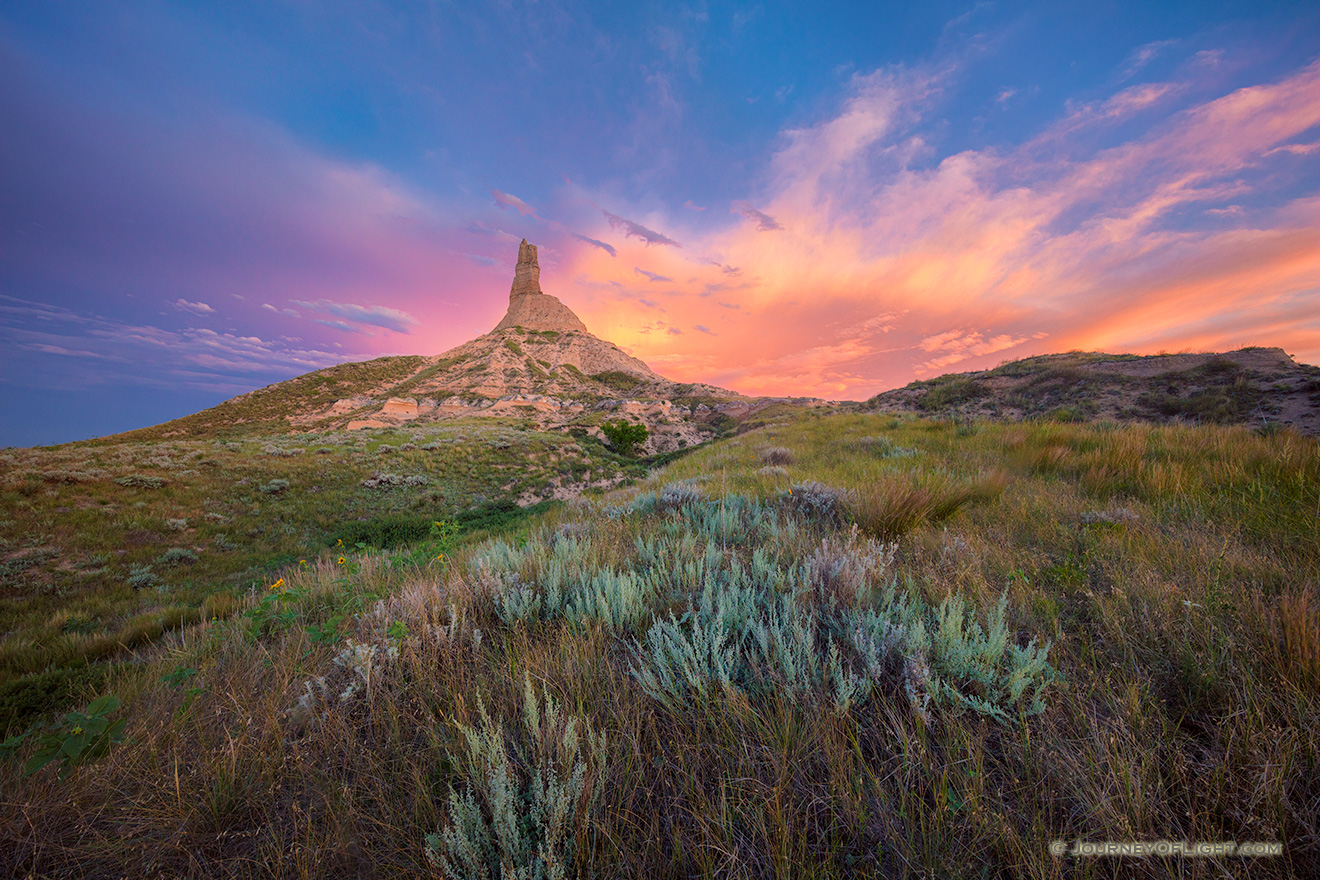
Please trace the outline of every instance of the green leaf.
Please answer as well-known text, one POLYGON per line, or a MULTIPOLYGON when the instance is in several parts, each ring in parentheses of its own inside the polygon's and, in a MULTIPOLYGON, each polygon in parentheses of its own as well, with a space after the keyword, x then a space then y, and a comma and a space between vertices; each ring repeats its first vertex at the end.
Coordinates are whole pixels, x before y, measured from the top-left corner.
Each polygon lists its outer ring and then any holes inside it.
POLYGON ((58 757, 60 751, 58 746, 49 746, 38 751, 31 757, 25 766, 24 775, 30 775, 42 769, 58 757))
POLYGON ((81 754, 87 743, 88 737, 86 733, 80 733, 71 735, 65 738, 59 749, 60 753, 69 758, 75 758, 81 754))
POLYGON ((93 702, 86 710, 88 715, 100 715, 107 714, 115 710, 120 706, 120 702, 116 696, 112 694, 106 694, 93 702))

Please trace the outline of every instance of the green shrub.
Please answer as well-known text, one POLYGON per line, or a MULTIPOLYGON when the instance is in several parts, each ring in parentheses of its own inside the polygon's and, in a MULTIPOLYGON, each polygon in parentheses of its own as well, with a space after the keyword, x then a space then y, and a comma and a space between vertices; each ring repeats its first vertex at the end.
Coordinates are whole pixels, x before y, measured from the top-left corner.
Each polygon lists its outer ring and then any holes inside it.
POLYGON ((123 741, 126 722, 123 718, 112 722, 108 717, 120 707, 120 701, 111 693, 94 700, 83 712, 74 711, 66 714, 62 723, 54 723, 32 728, 22 734, 8 738, 0 746, 0 754, 14 759, 25 745, 35 742, 36 750, 25 764, 24 775, 29 775, 56 761, 60 762, 59 779, 64 780, 75 767, 103 755, 114 745, 123 741))
POLYGON ((417 474, 405 476, 389 473, 378 473, 374 476, 360 481, 360 485, 364 488, 379 489, 402 488, 424 486, 429 484, 429 478, 423 474, 417 474))
POLYGON ((154 586, 159 582, 159 578, 152 570, 150 565, 144 564, 130 564, 127 580, 128 585, 136 590, 146 589, 154 586))
POLYGON ((627 392, 644 383, 645 380, 633 374, 621 371, 605 371, 598 373, 592 374, 591 378, 619 392, 627 392))
POLYGON ((287 490, 291 483, 285 479, 274 479, 267 483, 262 485, 258 488, 262 493, 270 495, 279 494, 287 490))
POLYGON ((160 564, 172 566, 183 564, 192 564, 197 562, 198 558, 196 554, 193 550, 186 548, 173 547, 168 549, 157 560, 160 564))
POLYGON ((115 478, 114 482, 119 485, 137 488, 159 489, 166 485, 167 481, 162 478, 148 475, 138 474, 130 474, 122 477, 115 478))
POLYGON ((495 531, 506 527, 518 521, 538 514, 555 506, 558 502, 551 500, 541 501, 524 508, 509 499, 496 500, 462 511, 455 515, 454 520, 465 532, 484 530, 495 531))
POLYGON ((101 664, 58 668, 27 675, 0 683, 0 734, 7 734, 15 729, 28 727, 41 717, 99 690, 105 683, 110 668, 101 664))
POLYGON ((344 545, 352 547, 361 544, 380 549, 388 549, 421 541, 428 537, 436 517, 431 515, 398 513, 378 516, 365 521, 347 521, 336 526, 328 543, 333 546, 336 540, 342 540, 344 545))
POLYGON ((922 410, 933 411, 955 406, 975 400, 988 394, 989 390, 973 379, 950 377, 932 381, 928 385, 928 389, 923 397, 918 401, 918 405, 922 410))
POLYGON ((647 427, 641 424, 635 424, 622 420, 602 424, 602 430, 612 446, 622 455, 630 457, 634 455, 636 447, 647 439, 648 435, 647 427))

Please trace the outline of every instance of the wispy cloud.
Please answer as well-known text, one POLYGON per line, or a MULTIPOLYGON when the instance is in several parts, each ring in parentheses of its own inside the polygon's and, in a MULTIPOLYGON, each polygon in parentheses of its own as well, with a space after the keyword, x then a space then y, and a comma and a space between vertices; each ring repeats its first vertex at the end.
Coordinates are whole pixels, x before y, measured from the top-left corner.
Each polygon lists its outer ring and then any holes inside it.
POLYGON ((536 210, 519 198, 496 189, 492 189, 490 192, 497 205, 503 208, 512 208, 517 210, 520 215, 536 217, 539 220, 536 210))
POLYGON ((648 245, 655 244, 682 247, 679 243, 665 235, 650 229, 635 222, 626 219, 604 209, 600 209, 612 228, 622 231, 626 237, 636 238, 648 245))
POLYGON ((612 257, 617 256, 617 250, 611 245, 602 241, 576 233, 570 233, 578 240, 584 242, 607 252, 612 257))
POLYGON ((731 213, 737 213, 757 223, 757 228, 761 231, 773 231, 783 229, 782 225, 769 215, 756 209, 747 202, 743 201, 734 203, 731 208, 731 213))
POLYGON ((363 325, 378 327, 400 333, 407 333, 420 323, 416 318, 404 311, 384 306, 366 306, 350 303, 340 303, 322 300, 314 302, 302 301, 295 301, 300 305, 311 311, 330 315, 345 320, 328 322, 323 320, 317 322, 339 329, 350 329, 360 332, 363 325), (352 327, 343 321, 352 322, 352 327))
POLYGON ((673 282, 672 278, 656 273, 644 270, 634 266, 634 272, 639 275, 646 277, 652 282, 673 282))
POLYGON ((177 298, 173 304, 176 309, 199 315, 209 315, 215 312, 214 308, 204 302, 191 302, 183 298, 177 298))

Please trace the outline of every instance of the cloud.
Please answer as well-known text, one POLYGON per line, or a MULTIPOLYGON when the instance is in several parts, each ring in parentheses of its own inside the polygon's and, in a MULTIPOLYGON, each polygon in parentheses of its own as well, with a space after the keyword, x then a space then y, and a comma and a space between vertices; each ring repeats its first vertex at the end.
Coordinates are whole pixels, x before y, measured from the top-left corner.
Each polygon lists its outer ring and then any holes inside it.
MULTIPOLYGON (((855 76, 837 110, 809 125, 782 132, 753 204, 785 228, 769 237, 752 221, 674 230, 700 260, 624 242, 619 257, 676 280, 665 293, 674 326, 709 326, 709 304, 740 308, 737 336, 726 332, 715 349, 701 332, 612 337, 680 381, 709 381, 749 393, 807 393, 860 398, 938 370, 985 368, 1004 358, 1072 348, 1150 353, 1164 349, 1228 350, 1246 345, 1281 345, 1304 361, 1320 362, 1320 192, 1303 164, 1320 122, 1320 61, 1275 79, 1208 94, 1192 65, 1181 79, 1127 86, 1039 127, 1018 143, 939 154, 947 100, 966 73, 955 67, 895 67, 855 76), (731 266, 743 267, 748 286, 716 300, 731 266)), ((622 317, 635 301, 597 301, 583 310, 591 326, 636 326, 622 317)), ((624 279, 608 262, 586 260, 577 269, 587 279, 624 279)))
POLYGON ((152 325, 118 321, 62 309, 46 309, 42 305, 11 297, 1 297, 6 305, 28 309, 28 315, 11 313, 11 319, 0 326, 0 369, 14 375, 6 361, 20 351, 27 360, 44 355, 62 359, 89 359, 98 362, 95 370, 63 368, 57 360, 42 361, 42 379, 58 381, 64 389, 97 386, 147 386, 209 390, 222 386, 228 390, 251 388, 255 379, 283 377, 362 357, 289 344, 289 340, 269 340, 258 336, 200 328, 168 330, 152 325))
POLYGON ((682 247, 679 243, 664 235, 639 224, 621 217, 604 209, 600 209, 612 228, 623 231, 625 236, 639 239, 647 245, 655 244, 682 247))
POLYGON ((696 324, 698 325, 694 325, 694 329, 698 331, 712 336, 719 335, 705 326, 700 324, 696 324))
POLYGON ((920 349, 927 352, 937 352, 941 355, 918 365, 917 369, 919 373, 947 367, 970 358, 1004 351, 1018 346, 1032 338, 1044 338, 1046 334, 1031 336, 1015 336, 1004 334, 987 339, 979 331, 951 330, 924 338, 917 344, 920 349))
POLYGON ((657 273, 651 272, 635 267, 634 272, 647 278, 652 282, 672 282, 673 279, 657 273))
POLYGON ((676 327, 667 327, 666 333, 672 335, 682 335, 682 330, 676 327))
POLYGON ((203 302, 190 302, 183 298, 179 298, 172 304, 176 309, 193 313, 193 314, 204 315, 213 314, 215 311, 211 306, 203 302))
POLYGON ((610 254, 611 257, 617 256, 617 250, 611 245, 599 240, 575 233, 570 233, 575 238, 581 241, 603 250, 610 254))
POLYGON ((697 212, 708 210, 705 206, 696 205, 692 200, 688 200, 684 202, 683 207, 697 212))
POLYGON ((318 323, 338 329, 350 329, 354 332, 362 332, 362 325, 378 327, 405 334, 420 323, 416 318, 406 312, 383 306, 366 306, 350 303, 338 303, 321 300, 316 302, 296 301, 300 305, 314 312, 331 315, 353 323, 352 327, 342 321, 332 321, 318 320, 318 323))
POLYGON ((759 231, 773 231, 784 229, 776 220, 765 213, 753 208, 749 203, 745 202, 735 202, 731 208, 731 213, 738 213, 749 219, 756 221, 759 231))
POLYGON ((1143 44, 1132 51, 1128 56, 1123 65, 1122 76, 1125 79, 1134 75, 1166 50, 1178 44, 1178 40, 1162 40, 1143 44))
POLYGON ((522 216, 530 216, 540 219, 535 210, 518 197, 502 192, 496 188, 489 191, 499 207, 504 208, 508 207, 517 210, 522 216))
POLYGON ((1261 155, 1268 157, 1281 154, 1285 154, 1297 156, 1307 156, 1315 154, 1320 151, 1320 142, 1314 142, 1305 144, 1286 144, 1266 151, 1261 155))

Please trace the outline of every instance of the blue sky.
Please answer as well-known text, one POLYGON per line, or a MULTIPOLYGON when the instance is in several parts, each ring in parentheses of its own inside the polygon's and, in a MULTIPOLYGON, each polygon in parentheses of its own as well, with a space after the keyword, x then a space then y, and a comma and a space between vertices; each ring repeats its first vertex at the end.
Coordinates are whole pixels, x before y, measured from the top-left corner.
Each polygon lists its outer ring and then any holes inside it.
POLYGON ((0 445, 63 442, 153 424, 322 365, 389 354, 435 354, 491 329, 503 313, 519 238, 541 246, 543 287, 573 307, 596 334, 616 341, 673 379, 709 381, 744 392, 856 399, 925 376, 1071 347, 1147 353, 1277 344, 1309 363, 1320 359, 1320 14, 1313 3, 994 3, 657 5, 528 3, 0 4, 0 251, 0 445))

